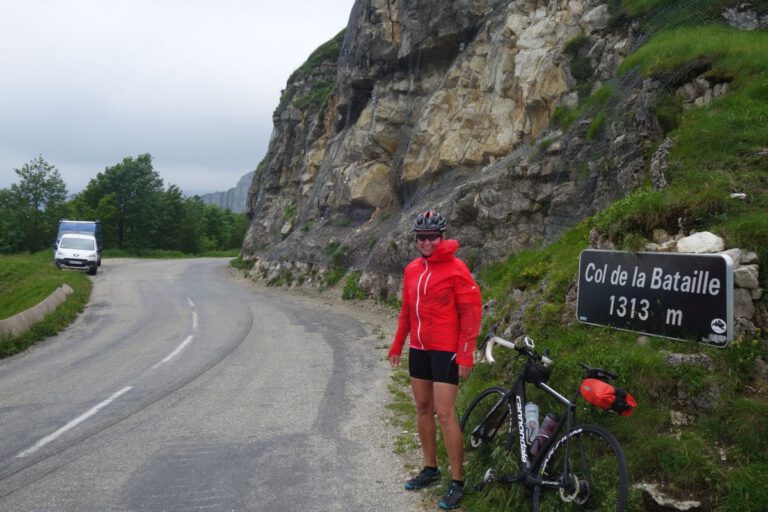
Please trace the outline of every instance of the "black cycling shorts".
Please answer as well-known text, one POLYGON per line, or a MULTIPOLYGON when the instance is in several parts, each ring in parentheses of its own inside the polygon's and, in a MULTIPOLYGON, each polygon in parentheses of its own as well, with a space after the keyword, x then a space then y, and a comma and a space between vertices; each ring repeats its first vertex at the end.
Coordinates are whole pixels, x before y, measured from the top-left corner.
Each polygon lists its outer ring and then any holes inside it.
POLYGON ((457 385, 459 381, 458 368, 456 361, 456 354, 453 352, 433 350, 421 350, 410 347, 409 354, 409 373, 412 378, 441 382, 457 385))

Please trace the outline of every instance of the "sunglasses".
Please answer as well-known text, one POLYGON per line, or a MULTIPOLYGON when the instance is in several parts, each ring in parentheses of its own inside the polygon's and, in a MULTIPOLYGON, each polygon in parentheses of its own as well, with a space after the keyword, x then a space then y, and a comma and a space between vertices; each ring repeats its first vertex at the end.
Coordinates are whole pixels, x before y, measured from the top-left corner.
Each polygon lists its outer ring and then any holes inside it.
POLYGON ((417 241, 423 241, 427 240, 430 241, 434 241, 440 238, 443 235, 437 234, 417 234, 416 237, 417 241))

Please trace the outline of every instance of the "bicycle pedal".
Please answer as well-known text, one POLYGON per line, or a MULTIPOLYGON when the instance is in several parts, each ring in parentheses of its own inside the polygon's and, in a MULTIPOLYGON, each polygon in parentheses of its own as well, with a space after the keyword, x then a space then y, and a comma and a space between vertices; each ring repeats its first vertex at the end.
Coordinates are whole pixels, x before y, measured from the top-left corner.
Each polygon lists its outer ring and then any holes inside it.
POLYGON ((497 481, 504 484, 511 483, 519 482, 523 480, 523 477, 520 475, 504 475, 506 476, 498 477, 497 481))
POLYGON ((485 473, 483 480, 485 484, 493 482, 497 480, 497 473, 494 468, 489 468, 485 473))
POLYGON ((470 491, 469 494, 477 492, 481 492, 485 487, 486 486, 485 482, 480 482, 470 487, 470 491))

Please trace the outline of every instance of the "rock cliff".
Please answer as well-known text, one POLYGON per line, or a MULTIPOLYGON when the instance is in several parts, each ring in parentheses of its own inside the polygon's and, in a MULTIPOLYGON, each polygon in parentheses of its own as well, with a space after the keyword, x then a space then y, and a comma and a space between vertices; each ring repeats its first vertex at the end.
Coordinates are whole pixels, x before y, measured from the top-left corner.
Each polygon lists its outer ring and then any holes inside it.
POLYGON ((207 204, 212 204, 237 213, 245 212, 249 190, 254 177, 255 171, 251 171, 240 178, 236 186, 225 191, 221 192, 215 192, 199 196, 202 201, 207 204))
POLYGON ((268 151, 253 180, 246 209, 252 220, 243 248, 244 257, 258 260, 262 275, 290 272, 295 276, 336 266, 364 270, 369 291, 382 297, 396 292, 396 277, 413 255, 409 223, 420 210, 437 209, 449 218, 449 235, 461 240, 460 256, 472 263, 486 264, 520 249, 546 241, 629 192, 648 177, 652 145, 664 135, 651 109, 658 85, 629 74, 617 78, 617 66, 643 37, 632 24, 612 18, 607 3, 593 0, 454 1, 357 0, 345 31, 318 51, 289 80, 274 116, 274 129, 268 151), (575 120, 566 124, 557 120, 564 113, 571 113, 575 120))

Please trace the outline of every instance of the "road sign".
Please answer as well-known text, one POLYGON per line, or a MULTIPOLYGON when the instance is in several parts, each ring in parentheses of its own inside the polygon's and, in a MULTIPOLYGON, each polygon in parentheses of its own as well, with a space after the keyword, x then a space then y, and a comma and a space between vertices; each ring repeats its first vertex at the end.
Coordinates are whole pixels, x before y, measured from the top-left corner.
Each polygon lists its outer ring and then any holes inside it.
POLYGON ((589 249, 582 252, 580 257, 577 317, 584 323, 607 326, 652 335, 685 340, 693 339, 722 348, 733 338, 733 265, 729 256, 721 254, 637 253, 589 249))

